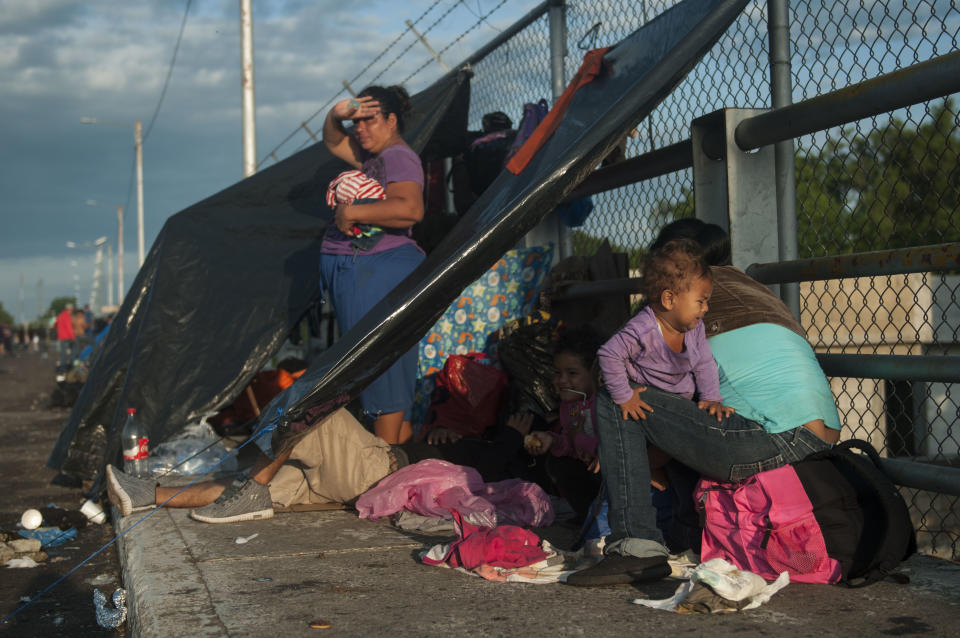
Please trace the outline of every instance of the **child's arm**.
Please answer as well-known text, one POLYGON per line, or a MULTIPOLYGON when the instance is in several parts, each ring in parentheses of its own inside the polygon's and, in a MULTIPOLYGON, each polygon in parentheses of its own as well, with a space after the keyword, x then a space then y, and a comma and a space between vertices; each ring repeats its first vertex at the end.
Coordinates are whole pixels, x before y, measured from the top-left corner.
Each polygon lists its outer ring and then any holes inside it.
POLYGON ((646 414, 653 411, 650 406, 639 398, 639 394, 644 391, 646 387, 632 388, 627 370, 630 363, 643 357, 644 351, 637 332, 637 326, 642 316, 638 314, 598 350, 597 359, 603 378, 603 382, 614 401, 621 406, 624 418, 645 419, 646 414))
POLYGON ((718 421, 735 413, 733 408, 722 404, 722 396, 719 391, 719 377, 718 368, 706 338, 704 326, 701 321, 693 333, 699 355, 693 371, 696 387, 699 394, 698 408, 706 411, 711 415, 716 416, 718 421))
POLYGON ((532 431, 524 439, 524 446, 528 453, 535 456, 545 454, 550 448, 554 442, 555 436, 552 432, 546 431, 532 431))
POLYGON ((645 392, 647 388, 645 387, 632 388, 632 395, 626 402, 619 403, 622 413, 624 419, 634 419, 645 420, 647 414, 653 412, 652 407, 640 398, 640 393, 645 392))
POLYGON ((458 433, 450 429, 441 426, 434 428, 427 433, 426 442, 431 445, 439 445, 449 443, 454 443, 463 437, 458 433))

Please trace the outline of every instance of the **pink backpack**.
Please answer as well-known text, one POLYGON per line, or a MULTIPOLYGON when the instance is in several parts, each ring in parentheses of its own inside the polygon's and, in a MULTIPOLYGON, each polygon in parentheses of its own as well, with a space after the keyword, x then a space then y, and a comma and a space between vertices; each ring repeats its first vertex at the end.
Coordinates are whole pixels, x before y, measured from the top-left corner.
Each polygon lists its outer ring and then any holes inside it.
POLYGON ((783 571, 789 572, 792 581, 810 583, 838 583, 842 576, 841 562, 828 555, 826 543, 809 497, 793 466, 787 465, 779 468, 758 473, 739 484, 724 483, 701 479, 694 494, 704 517, 701 556, 702 561, 723 558, 740 568, 756 573, 768 580, 773 580, 783 571))
POLYGON ((812 583, 840 583, 854 587, 865 586, 881 580, 895 571, 898 565, 916 551, 916 538, 908 507, 899 491, 882 469, 879 454, 868 442, 849 439, 827 450, 813 454, 796 463, 756 474, 739 485, 702 480, 694 493, 703 515, 702 559, 723 558, 740 567, 772 580, 785 570, 794 581, 812 583))

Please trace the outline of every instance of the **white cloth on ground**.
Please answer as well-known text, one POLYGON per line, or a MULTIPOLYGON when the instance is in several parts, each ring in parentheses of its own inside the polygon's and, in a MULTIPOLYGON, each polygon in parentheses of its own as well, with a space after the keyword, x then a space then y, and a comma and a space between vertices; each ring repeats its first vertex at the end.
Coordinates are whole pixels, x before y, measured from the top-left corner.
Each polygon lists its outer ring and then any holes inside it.
POLYGON ((741 570, 725 560, 717 558, 698 565, 687 573, 689 580, 681 584, 671 598, 661 600, 635 599, 632 603, 656 609, 675 611, 699 582, 705 585, 722 598, 737 602, 750 600, 741 610, 753 609, 768 601, 775 593, 790 583, 788 572, 782 572, 774 582, 768 584, 762 577, 751 572, 741 570))

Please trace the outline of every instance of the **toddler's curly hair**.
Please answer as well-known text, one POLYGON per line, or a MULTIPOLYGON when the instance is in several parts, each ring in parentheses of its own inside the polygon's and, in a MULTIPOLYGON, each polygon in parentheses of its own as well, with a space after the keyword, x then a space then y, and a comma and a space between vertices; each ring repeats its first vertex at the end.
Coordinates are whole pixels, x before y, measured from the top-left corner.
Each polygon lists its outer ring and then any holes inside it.
POLYGON ((641 290, 648 303, 659 302, 664 291, 669 290, 679 293, 688 290, 694 281, 701 277, 711 278, 710 268, 704 258, 702 249, 698 243, 689 239, 677 239, 668 242, 650 253, 645 263, 641 283, 641 290))

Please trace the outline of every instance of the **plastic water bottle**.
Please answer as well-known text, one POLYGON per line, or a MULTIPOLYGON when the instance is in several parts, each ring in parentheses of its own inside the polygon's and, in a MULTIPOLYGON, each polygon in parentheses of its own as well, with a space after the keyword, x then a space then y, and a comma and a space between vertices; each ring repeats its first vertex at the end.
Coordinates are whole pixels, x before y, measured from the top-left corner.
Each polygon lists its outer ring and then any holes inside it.
POLYGON ((149 439, 146 431, 135 416, 136 412, 135 408, 130 408, 126 411, 128 415, 122 431, 122 437, 124 468, 124 472, 133 476, 146 477, 149 473, 148 459, 149 449, 149 439))

